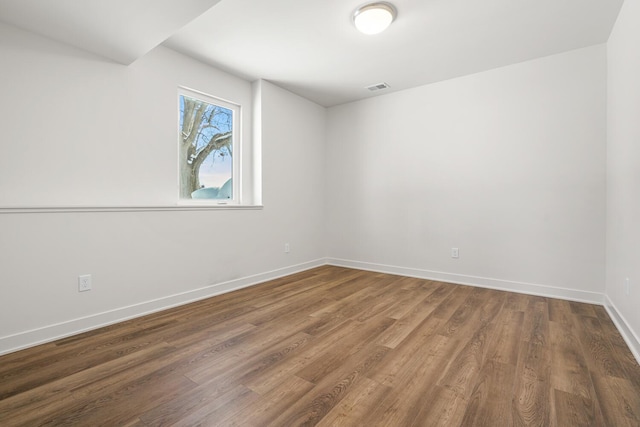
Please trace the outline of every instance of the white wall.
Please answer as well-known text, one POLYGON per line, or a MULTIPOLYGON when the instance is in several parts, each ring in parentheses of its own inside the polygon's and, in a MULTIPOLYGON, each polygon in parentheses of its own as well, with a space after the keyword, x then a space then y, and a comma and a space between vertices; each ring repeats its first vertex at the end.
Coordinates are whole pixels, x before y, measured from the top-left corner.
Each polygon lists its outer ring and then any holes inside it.
MULTIPOLYGON (((178 86, 187 86, 244 105, 243 135, 251 143, 251 83, 198 63, 166 48, 155 49, 142 59, 127 67, 6 26, 0 26, 2 72, 0 113, 4 124, 2 151, 0 158, 0 206, 77 205, 148 205, 175 204, 178 194, 176 149, 177 131, 176 125, 178 86)), ((245 182, 251 182, 251 168, 246 168, 245 182)))
POLYGON ((261 142, 261 210, 199 211, 0 213, 0 353, 59 336, 264 280, 323 263, 328 252, 331 263, 595 302, 604 293, 606 246, 608 304, 631 335, 640 331, 637 308, 639 213, 638 141, 640 136, 639 61, 634 44, 640 19, 638 0, 627 0, 607 48, 596 46, 332 108, 328 110, 264 81, 251 84, 160 46, 129 68, 0 24, 0 122, 3 132, 0 148, 0 207, 82 205, 172 205, 177 194, 176 129, 176 87, 181 84, 255 107, 256 115, 246 117, 244 133, 261 142), (92 273, 94 290, 77 293, 77 275, 92 273), (631 277, 631 297, 623 294, 621 279, 631 277), (450 247, 460 247, 460 260, 450 259, 450 247), (608 158, 608 185, 605 197, 605 154, 608 158), (283 254, 283 243, 291 244, 291 253, 283 254), (609 95, 607 103, 607 52, 609 95))
MULTIPOLYGON (((0 353, 105 323, 318 265, 325 254, 323 223, 325 109, 265 82, 258 84, 262 120, 261 139, 264 150, 261 171, 264 185, 262 210, 239 210, 116 212, 0 213, 0 353), (79 294, 77 290, 78 274, 93 274, 93 291, 79 294), (291 244, 291 254, 283 251, 285 241, 291 244)), ((177 85, 188 86, 251 106, 252 84, 161 47, 127 68, 7 26, 0 26, 0 121, 2 132, 0 147, 0 206, 63 205, 143 205, 174 204, 177 196, 177 85)), ((251 120, 245 120, 249 136, 251 120)))
POLYGON ((602 302, 605 272, 605 149, 606 127, 606 46, 600 45, 331 108, 328 113, 327 156, 327 216, 332 263, 590 301, 602 302), (449 254, 452 247, 460 248, 460 258, 454 261, 449 254))
POLYGON ((627 341, 635 352, 640 361, 640 313, 638 309, 640 302, 640 59, 638 44, 640 37, 640 0, 626 0, 622 8, 608 44, 608 117, 607 170, 607 269, 606 292, 608 298, 607 305, 613 308, 612 314, 626 334, 627 341), (630 278, 630 294, 626 294, 624 288, 624 278, 630 278))

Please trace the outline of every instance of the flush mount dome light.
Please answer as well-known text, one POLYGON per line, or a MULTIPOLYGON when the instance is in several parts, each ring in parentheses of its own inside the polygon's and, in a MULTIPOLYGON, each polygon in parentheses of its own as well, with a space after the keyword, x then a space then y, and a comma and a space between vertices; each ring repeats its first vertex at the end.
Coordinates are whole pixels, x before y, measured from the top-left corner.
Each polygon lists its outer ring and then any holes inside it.
POLYGON ((370 35, 379 33, 383 31, 392 23, 395 18, 397 13, 395 8, 392 4, 385 2, 376 2, 360 6, 354 13, 353 17, 356 28, 363 33, 370 35))

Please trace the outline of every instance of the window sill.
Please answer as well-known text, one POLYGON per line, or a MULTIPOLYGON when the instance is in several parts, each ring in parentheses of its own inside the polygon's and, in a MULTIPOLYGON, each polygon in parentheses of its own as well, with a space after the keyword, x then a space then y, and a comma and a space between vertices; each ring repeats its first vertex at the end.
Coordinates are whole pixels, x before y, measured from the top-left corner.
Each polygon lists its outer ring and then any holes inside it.
POLYGON ((262 205, 213 204, 181 202, 176 205, 160 205, 138 206, 40 206, 28 207, 24 206, 14 207, 0 207, 0 214, 48 213, 66 213, 119 212, 143 212, 166 211, 197 211, 220 210, 259 210, 264 209, 262 205))

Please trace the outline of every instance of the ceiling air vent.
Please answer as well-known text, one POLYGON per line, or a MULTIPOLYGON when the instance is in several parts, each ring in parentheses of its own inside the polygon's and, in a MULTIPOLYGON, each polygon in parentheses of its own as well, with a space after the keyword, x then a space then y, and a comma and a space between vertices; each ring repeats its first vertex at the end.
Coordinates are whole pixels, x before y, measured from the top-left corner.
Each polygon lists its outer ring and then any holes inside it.
POLYGON ((385 89, 389 88, 389 86, 388 84, 383 82, 384 83, 380 83, 369 86, 366 88, 370 91, 376 91, 385 89))

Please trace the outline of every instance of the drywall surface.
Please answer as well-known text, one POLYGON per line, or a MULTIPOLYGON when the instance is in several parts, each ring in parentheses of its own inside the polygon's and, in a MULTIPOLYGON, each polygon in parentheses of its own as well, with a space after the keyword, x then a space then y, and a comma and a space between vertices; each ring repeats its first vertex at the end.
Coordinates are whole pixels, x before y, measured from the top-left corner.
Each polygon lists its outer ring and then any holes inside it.
MULTIPOLYGON (((323 223, 325 109, 266 82, 255 84, 259 94, 255 108, 262 117, 259 131, 262 145, 262 210, 157 210, 145 211, 30 213, 0 213, 0 353, 70 333, 236 288, 323 263, 325 253, 323 223), (93 290, 79 294, 77 280, 79 274, 92 274, 93 290), (284 244, 289 242, 291 251, 284 253, 284 244)), ((4 130, 0 147, 0 205, 135 205, 175 203, 177 192, 177 85, 184 85, 231 99, 237 96, 251 108, 251 84, 160 46, 128 68, 8 27, 0 27, 0 60, 3 71, 0 121, 4 130)))
POLYGON ((571 298, 601 303, 604 288, 605 256, 606 47, 600 45, 340 106, 328 109, 327 158, 327 221, 332 263, 571 298), (459 248, 459 259, 451 258, 451 248, 459 248))
MULTIPOLYGON (((207 66, 164 47, 157 48, 131 66, 124 66, 64 45, 2 25, 0 29, 2 70, 0 112, 4 126, 0 156, 0 206, 143 205, 176 204, 178 190, 178 163, 176 158, 177 144, 178 87, 183 86, 240 104, 243 108, 242 127, 243 143, 251 144, 251 83, 207 66)), ((251 168, 243 168, 243 182, 251 182, 251 168)))
POLYGON ((608 298, 608 305, 612 305, 631 331, 626 338, 636 353, 636 357, 640 357, 640 313, 638 309, 640 302, 640 88, 640 56, 638 48, 640 37, 640 0, 626 0, 623 6, 607 45, 608 57, 608 130, 607 153, 607 266, 606 294, 608 298), (625 289, 625 278, 629 278, 629 293, 625 289))

